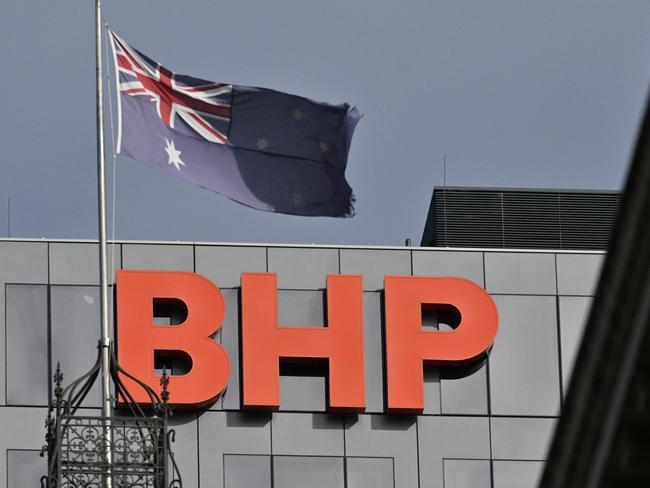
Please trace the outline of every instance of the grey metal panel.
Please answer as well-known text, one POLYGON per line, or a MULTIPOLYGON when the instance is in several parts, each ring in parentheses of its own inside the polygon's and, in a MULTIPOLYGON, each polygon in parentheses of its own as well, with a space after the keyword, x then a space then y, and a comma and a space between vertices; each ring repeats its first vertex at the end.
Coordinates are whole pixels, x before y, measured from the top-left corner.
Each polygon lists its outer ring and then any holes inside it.
POLYGON ((443 458, 459 458, 490 459, 490 435, 488 417, 457 417, 435 416, 422 416, 417 418, 418 424, 418 437, 420 478, 421 486, 432 488, 443 488, 443 458))
MULTIPOLYGON (((5 311, 5 284, 0 281, 0 351, 6 351, 6 334, 5 311)), ((6 360, 0 360, 0 406, 6 404, 6 360)))
POLYGON ((417 430, 415 417, 409 416, 363 415, 346 417, 345 424, 346 431, 345 435, 346 455, 364 457, 394 457, 395 481, 395 486, 399 488, 418 488, 417 430))
POLYGON ((221 291, 224 298, 226 311, 224 320, 219 333, 219 338, 228 355, 230 362, 230 372, 228 385, 226 389, 219 400, 212 405, 211 409, 216 410, 221 408, 231 410, 236 410, 240 408, 240 367, 239 354, 240 350, 239 343, 239 328, 238 291, 233 289, 225 289, 221 291))
POLYGON ((5 283, 48 283, 47 254, 47 242, 19 242, 0 242, 0 282, 5 283))
POLYGON ((224 484, 225 488, 272 488, 271 473, 271 456, 265 455, 225 455, 223 460, 224 464, 224 484))
POLYGON ((339 274, 339 268, 338 249, 322 249, 316 248, 312 249, 296 248, 268 248, 268 271, 277 273, 278 288, 285 289, 324 289, 326 285, 326 274, 339 274))
POLYGON ((363 289, 368 291, 381 290, 384 288, 384 275, 411 275, 411 262, 410 251, 392 250, 341 249, 340 254, 340 259, 341 263, 340 268, 342 274, 354 274, 363 276, 363 289))
POLYGON ((586 324, 593 299, 590 297, 559 297, 560 342, 561 346, 563 392, 567 391, 571 374, 586 324))
POLYGON ((184 412, 176 410, 169 420, 169 427, 175 431, 175 442, 172 443, 171 447, 185 486, 192 487, 199 487, 199 479, 198 474, 199 470, 198 463, 199 456, 198 455, 197 413, 193 412, 184 412))
POLYGON ((340 416, 327 414, 313 413, 274 413, 272 420, 272 451, 274 455, 293 455, 340 456, 344 455, 344 445, 343 422, 340 416))
POLYGON ((442 414, 487 415, 488 394, 487 383, 487 365, 485 364, 476 371, 467 376, 450 379, 445 379, 444 377, 440 380, 441 400, 442 414))
POLYGON ((423 384, 424 400, 424 405, 423 414, 441 414, 440 377, 439 367, 428 366, 424 366, 423 384))
POLYGON ((490 460, 446 459, 443 464, 444 474, 444 488, 491 488, 491 477, 490 460))
MULTIPOLYGON (((4 302, 5 296, 4 287, 5 283, 28 283, 32 284, 47 283, 48 279, 47 260, 47 242, 0 242, 0 351, 5 350, 5 311, 4 302)), ((0 405, 4 405, 6 401, 6 380, 5 361, 0 361, 0 405)))
POLYGON ((494 461, 493 466, 494 488, 536 488, 540 480, 545 462, 525 461, 494 461))
MULTIPOLYGON (((100 335, 100 310, 99 287, 95 286, 62 286, 52 285, 51 290, 51 350, 52 370, 56 369, 56 363, 60 362, 65 384, 79 377, 91 368, 97 358, 97 342, 100 335)), ((101 403, 99 382, 96 382, 85 401, 84 406, 99 407, 101 403)))
POLYGON ((486 288, 488 292, 500 294, 521 294, 556 295, 556 283, 554 254, 520 253, 485 253, 485 272, 486 288))
MULTIPOLYGON (((7 488, 7 450, 40 450, 43 444, 44 434, 44 423, 47 413, 47 408, 32 408, 2 407, 0 413, 0 488, 7 488)), ((11 488, 23 488, 31 485, 21 484, 11 488)))
POLYGON ((393 458, 388 458, 348 457, 345 459, 346 465, 347 488, 395 488, 394 479, 393 458))
POLYGON ((594 294, 600 272, 605 256, 604 254, 560 254, 556 255, 557 265, 558 295, 581 295, 590 296, 594 294))
POLYGON ((193 246, 189 245, 147 244, 123 244, 122 249, 123 269, 152 270, 177 270, 194 271, 193 246))
POLYGON ((556 419, 544 418, 513 418, 493 417, 490 420, 491 426, 492 458, 497 459, 544 460, 551 441, 556 419))
POLYGON ((278 323, 282 326, 301 326, 324 327, 324 291, 298 290, 280 290, 278 293, 278 323))
POLYGON ((384 411, 383 383, 383 365, 382 320, 381 297, 379 292, 364 292, 364 349, 365 371, 366 395, 366 412, 371 413, 380 413, 384 411))
MULTIPOLYGON (((99 249, 97 243, 56 243, 50 243, 49 249, 50 283, 55 284, 90 285, 99 285, 99 249)), ((111 274, 111 265, 114 264, 114 270, 121 269, 121 245, 117 244, 114 246, 109 243, 107 257, 108 261, 109 283, 113 283, 115 274, 111 274), (113 259, 113 249, 116 255, 113 259)))
POLYGON ((273 456, 273 488, 302 488, 306 487, 315 488, 344 488, 344 475, 343 458, 339 457, 315 457, 273 456))
POLYGON ((241 272, 263 272, 267 271, 266 256, 266 249, 262 247, 233 247, 211 246, 195 246, 196 272, 209 279, 221 288, 233 288, 241 286, 241 272))
POLYGON ((11 405, 37 405, 48 406, 48 306, 47 285, 6 285, 6 338, 7 342, 6 355, 7 373, 7 403, 11 405))
POLYGON ((450 276, 466 278, 478 284, 483 287, 485 282, 484 277, 483 252, 435 251, 414 251, 412 252, 413 266, 413 275, 418 276, 450 276))
POLYGON ((560 402, 558 344, 556 317, 556 297, 524 296, 494 296, 500 319, 499 328, 490 357, 490 389, 492 414, 505 415, 552 416, 558 414, 560 402))
POLYGON ((324 412, 327 408, 327 383, 325 377, 315 376, 304 376, 282 375, 280 378, 280 411, 324 412))
POLYGON ((41 477, 47 475, 47 457, 40 457, 40 450, 7 450, 7 484, 8 488, 16 488, 37 487, 41 486, 40 481, 41 477))
POLYGON ((199 415, 198 435, 199 439, 200 476, 202 488, 223 488, 223 455, 228 454, 254 454, 271 455, 271 415, 266 413, 220 412, 208 411, 199 415))

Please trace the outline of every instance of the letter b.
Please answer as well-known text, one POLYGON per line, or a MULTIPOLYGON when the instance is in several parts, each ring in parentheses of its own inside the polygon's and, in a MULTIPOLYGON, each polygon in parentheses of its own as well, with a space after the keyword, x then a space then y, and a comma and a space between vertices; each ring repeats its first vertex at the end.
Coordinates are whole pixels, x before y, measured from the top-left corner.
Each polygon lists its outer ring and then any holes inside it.
MULTIPOLYGON (((210 337, 220 328, 225 310, 223 298, 219 288, 202 276, 190 272, 148 271, 120 270, 117 275, 118 360, 125 371, 142 381, 158 393, 161 389, 159 376, 154 373, 154 357, 156 351, 172 354, 180 352, 188 355, 191 360, 191 368, 185 375, 171 375, 169 384, 170 403, 179 406, 199 406, 211 402, 227 385, 230 367, 226 351, 210 337), (155 299, 173 299, 182 301, 187 309, 187 317, 181 324, 170 326, 155 325, 153 321, 153 305, 155 299)), ((137 403, 149 403, 149 399, 145 392, 131 380, 122 375, 122 379, 137 403)))

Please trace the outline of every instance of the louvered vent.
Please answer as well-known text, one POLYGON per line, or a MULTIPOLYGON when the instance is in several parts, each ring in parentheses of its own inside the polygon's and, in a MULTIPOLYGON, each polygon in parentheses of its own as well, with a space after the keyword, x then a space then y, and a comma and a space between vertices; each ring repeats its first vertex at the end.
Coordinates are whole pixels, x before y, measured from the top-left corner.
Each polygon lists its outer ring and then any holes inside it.
POLYGON ((568 191, 501 189, 484 189, 448 187, 435 189, 422 242, 422 246, 493 248, 578 249, 606 250, 620 197, 617 192, 597 191, 568 191))

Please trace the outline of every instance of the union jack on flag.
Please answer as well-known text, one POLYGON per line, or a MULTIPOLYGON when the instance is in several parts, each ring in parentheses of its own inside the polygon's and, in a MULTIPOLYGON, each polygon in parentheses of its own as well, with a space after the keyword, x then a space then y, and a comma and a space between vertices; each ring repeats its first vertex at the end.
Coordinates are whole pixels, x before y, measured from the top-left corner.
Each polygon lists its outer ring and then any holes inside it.
POLYGON ((168 127, 174 128, 177 116, 203 138, 211 142, 224 144, 228 142, 228 134, 231 117, 232 84, 215 83, 183 75, 178 75, 129 46, 120 38, 111 31, 111 37, 117 70, 127 76, 127 81, 119 81, 119 91, 130 96, 143 96, 155 103, 158 115, 168 127))
POLYGON ((266 211, 298 215, 344 217, 353 215, 354 196, 345 176, 348 153, 354 128, 360 117, 358 111, 346 104, 333 105, 269 89, 213 82, 173 72, 129 45, 114 33, 110 31, 118 96, 118 121, 117 150, 158 170, 221 194, 247 206, 266 211))

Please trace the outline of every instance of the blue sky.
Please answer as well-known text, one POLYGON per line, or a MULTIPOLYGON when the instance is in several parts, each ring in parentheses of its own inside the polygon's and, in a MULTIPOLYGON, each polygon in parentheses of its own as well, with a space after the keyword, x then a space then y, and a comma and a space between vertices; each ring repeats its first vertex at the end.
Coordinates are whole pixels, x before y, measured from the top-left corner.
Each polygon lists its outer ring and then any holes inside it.
MULTIPOLYGON (((442 157, 447 154, 447 185, 459 185, 618 189, 622 184, 650 81, 650 3, 645 0, 611 1, 536 1, 332 0, 324 3, 306 0, 241 0, 237 2, 146 0, 104 0, 104 20, 128 42, 178 72, 218 81, 273 88, 333 103, 350 102, 366 114, 358 126, 351 149, 347 175, 357 197, 357 215, 351 219, 308 218, 260 213, 177 179, 159 173, 122 155, 116 158, 116 238, 127 239, 400 245, 407 238, 420 241, 433 186, 443 184, 442 157)), ((0 20, 0 59, 4 68, 0 83, 4 116, 0 120, 0 237, 7 234, 6 198, 12 198, 12 236, 92 239, 97 236, 94 107, 93 2, 34 0, 16 0, 4 3, 0 20)), ((109 111, 107 109, 109 168, 112 163, 109 111)))

